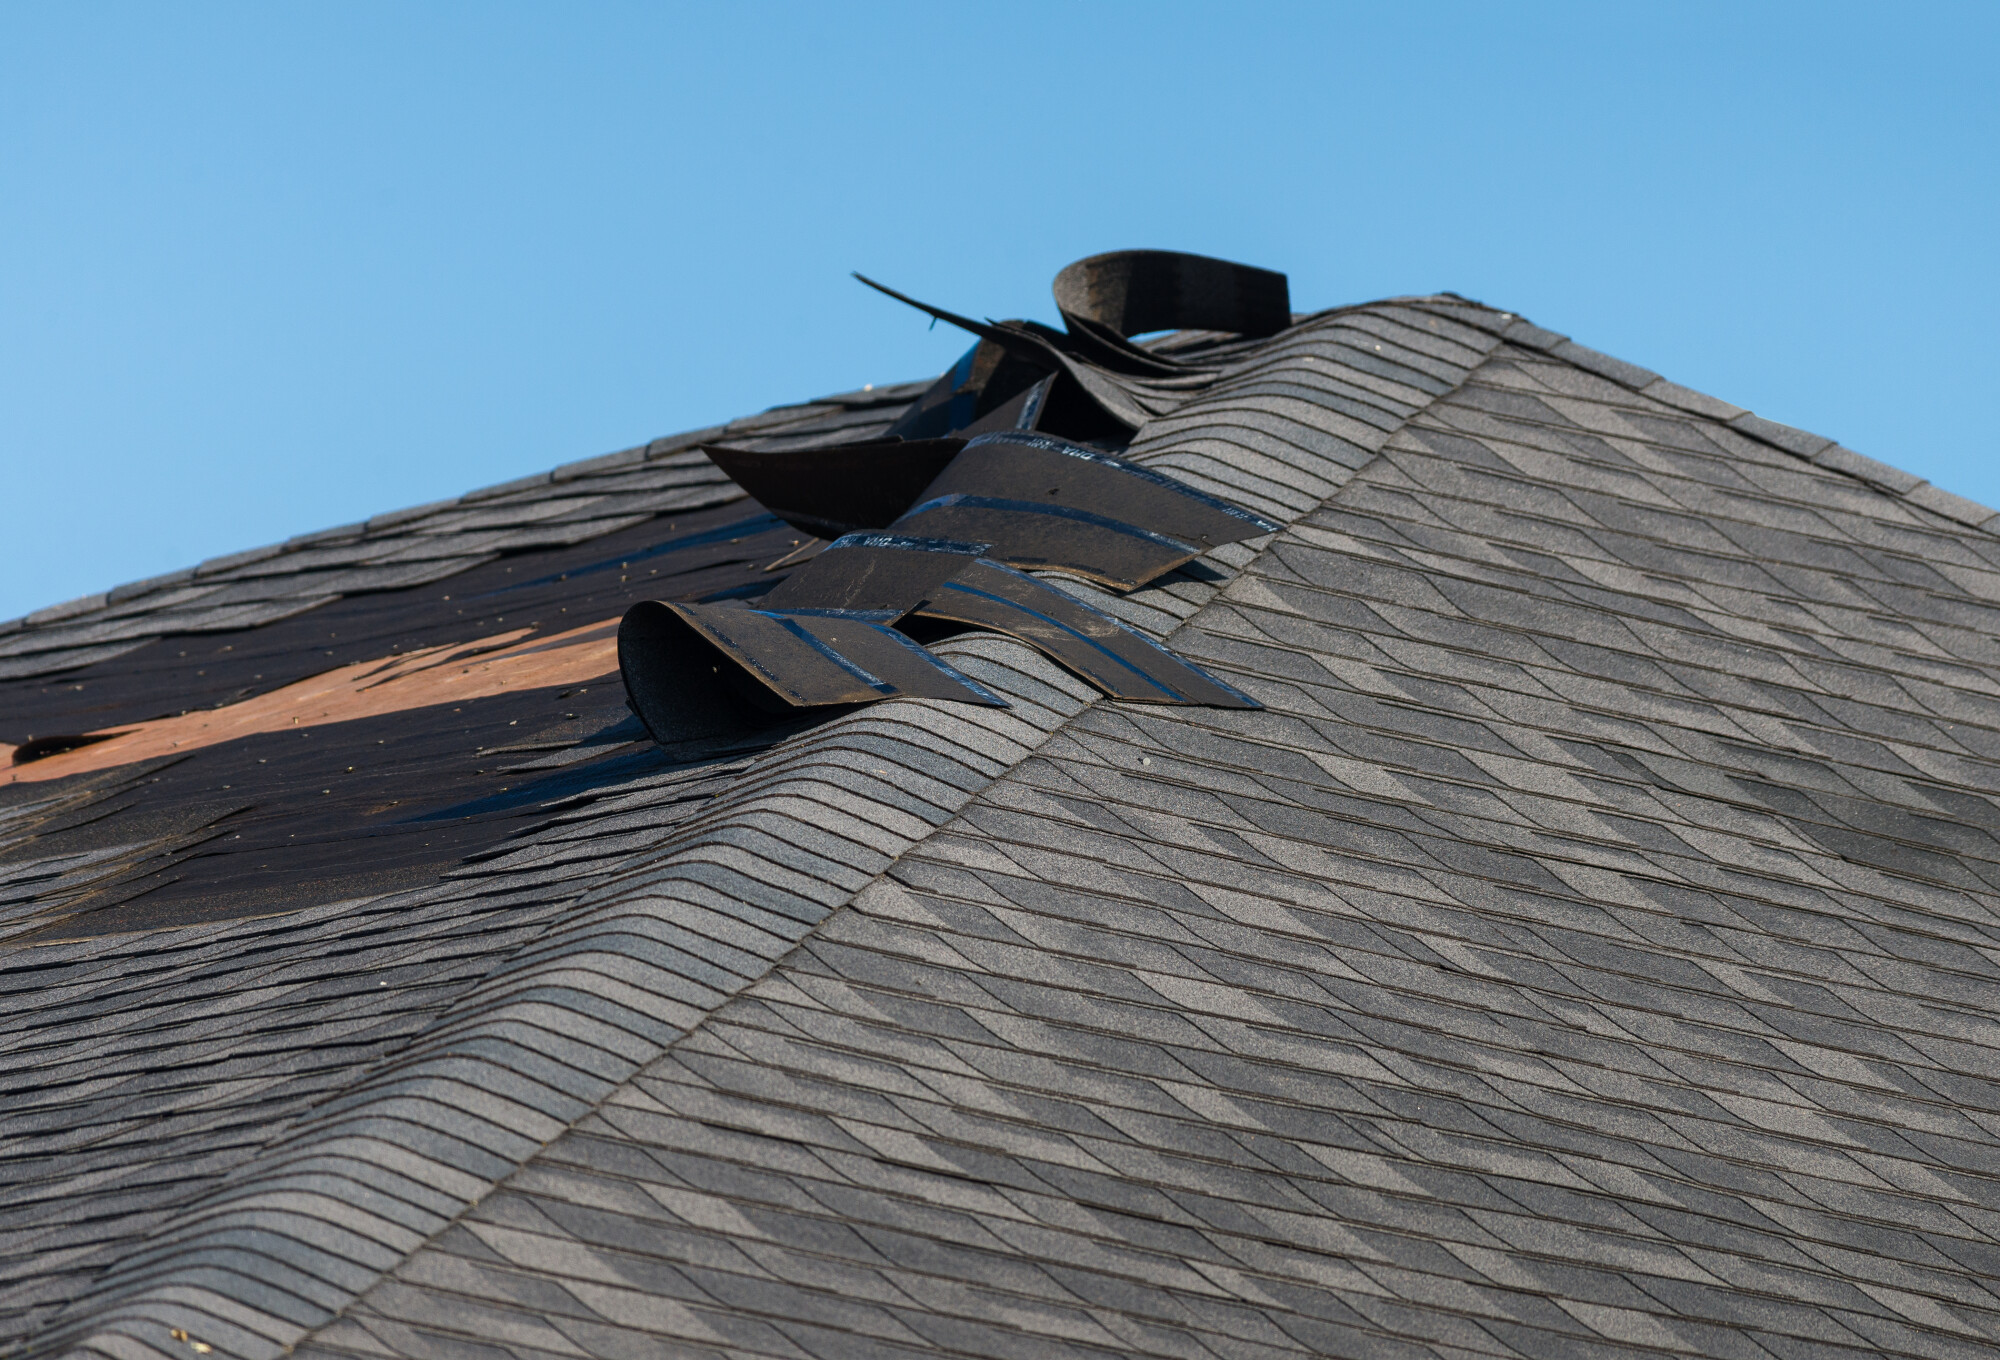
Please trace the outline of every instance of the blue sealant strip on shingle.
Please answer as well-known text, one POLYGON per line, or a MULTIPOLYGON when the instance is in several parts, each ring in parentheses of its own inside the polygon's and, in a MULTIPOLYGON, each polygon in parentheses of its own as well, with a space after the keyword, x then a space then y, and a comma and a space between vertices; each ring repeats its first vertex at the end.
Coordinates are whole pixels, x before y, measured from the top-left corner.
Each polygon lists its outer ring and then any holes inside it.
POLYGON ((932 552, 979 558, 991 548, 991 543, 967 542, 930 538, 905 536, 878 532, 857 532, 845 535, 833 541, 825 551, 829 553, 839 549, 860 548, 877 548, 932 552))
MULTIPOLYGON (((872 674, 804 629, 785 614, 771 611, 753 611, 775 621, 782 627, 867 685, 886 696, 898 693, 897 687, 872 674)), ((826 610, 813 612, 828 615, 850 615, 872 627, 880 627, 859 611, 826 610)))
POLYGON ((807 616, 849 619, 873 625, 884 624, 899 617, 902 611, 800 606, 768 610, 760 609, 752 611, 769 617, 781 619, 786 616, 807 616))
POLYGON ((902 647, 919 655, 930 665, 974 693, 998 707, 1011 707, 1009 702, 949 664, 945 660, 911 638, 890 627, 881 627, 880 631, 902 647))

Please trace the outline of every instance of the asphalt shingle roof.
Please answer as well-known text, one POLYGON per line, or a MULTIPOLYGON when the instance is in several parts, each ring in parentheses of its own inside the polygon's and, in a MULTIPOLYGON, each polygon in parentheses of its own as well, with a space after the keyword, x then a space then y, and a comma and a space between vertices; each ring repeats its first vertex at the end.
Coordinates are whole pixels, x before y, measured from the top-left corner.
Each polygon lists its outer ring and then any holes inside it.
MULTIPOLYGON (((1113 705, 1020 643, 975 634, 936 647, 1011 708, 897 698, 748 747, 676 762, 614 737, 532 756, 589 775, 431 883, 276 915, 23 946, 0 958, 9 1093, 0 1123, 0 1312, 20 1354, 408 1357, 965 1355, 1974 1356, 2000 1349, 2000 777, 2000 545, 1985 509, 1493 310, 1443 295, 1305 316, 1145 423, 1126 454, 1286 525, 1125 597, 1064 584, 1261 701, 1260 711, 1113 705)), ((313 573, 370 571, 429 523, 462 564, 579 496, 604 535, 730 497, 699 457, 669 447, 344 536, 341 561, 301 544, 258 608, 326 592, 313 573), (661 466, 675 485, 592 485, 661 466)), ((16 665, 160 636, 186 582, 159 582, 125 624, 111 599, 14 628, 16 665)), ((845 439, 884 428, 920 386, 777 412, 729 436, 845 439)), ((4 885, 25 923, 64 866, 27 858, 4 885)))

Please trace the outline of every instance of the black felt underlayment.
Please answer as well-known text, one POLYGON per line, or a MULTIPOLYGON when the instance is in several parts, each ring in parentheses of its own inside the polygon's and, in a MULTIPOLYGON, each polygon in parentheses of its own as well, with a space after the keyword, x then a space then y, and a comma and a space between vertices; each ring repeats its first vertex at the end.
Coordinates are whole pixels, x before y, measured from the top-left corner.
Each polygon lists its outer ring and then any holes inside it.
MULTIPOLYGON (((547 818, 547 805, 690 754, 659 750, 629 714, 615 668, 584 682, 251 736, 165 758, 45 781, 0 785, 0 811, 36 809, 12 822, 0 864, 97 855, 91 872, 64 876, 62 895, 34 905, 47 923, 12 939, 16 943, 166 927, 279 912, 414 887, 547 818), (571 753, 569 762, 535 770, 552 750, 571 753)), ((17 738, 113 726, 239 700, 347 663, 531 627, 531 639, 617 618, 636 599, 761 589, 782 575, 764 570, 801 547, 801 534, 747 501, 651 523, 576 546, 508 557, 430 586, 343 599, 303 617, 244 632, 166 639, 139 653, 67 675, 0 686, 0 705, 17 738)))

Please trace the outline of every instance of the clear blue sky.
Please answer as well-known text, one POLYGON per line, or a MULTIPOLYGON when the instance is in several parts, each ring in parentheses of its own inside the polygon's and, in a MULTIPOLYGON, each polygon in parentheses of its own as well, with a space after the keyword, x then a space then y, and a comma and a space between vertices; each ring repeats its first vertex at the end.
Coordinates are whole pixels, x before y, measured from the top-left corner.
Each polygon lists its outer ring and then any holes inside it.
POLYGON ((1299 308, 1450 288, 2000 506, 2000 451, 1987 409, 2000 365, 2000 6, 927 4, 903 5, 0 4, 0 618, 219 554, 450 494, 789 400, 940 371, 965 342, 852 283, 853 268, 967 313, 1051 317, 1048 280, 1066 261, 1104 249, 1151 245, 1227 256, 1288 271, 1299 308))

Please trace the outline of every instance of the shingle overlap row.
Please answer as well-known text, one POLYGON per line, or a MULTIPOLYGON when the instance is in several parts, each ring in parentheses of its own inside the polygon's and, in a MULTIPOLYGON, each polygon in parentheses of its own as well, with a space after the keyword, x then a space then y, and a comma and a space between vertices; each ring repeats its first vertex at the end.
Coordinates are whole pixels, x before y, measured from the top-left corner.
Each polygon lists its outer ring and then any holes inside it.
MULTIPOLYGON (((1291 365, 1224 384, 1143 437, 1148 457, 1296 522, 1227 585, 1179 591, 1172 644, 1265 702, 1262 713, 1086 708, 803 941, 302 1348, 315 1356, 1404 1355, 1989 1356, 2000 1342, 2000 748, 1999 543, 1906 489, 1867 485, 1828 450, 1542 332, 1518 332, 1471 376, 1377 427, 1285 405, 1284 385, 1320 383, 1307 332, 1291 365)), ((1398 388, 1422 393, 1412 305, 1343 323, 1406 367, 1398 388)))

